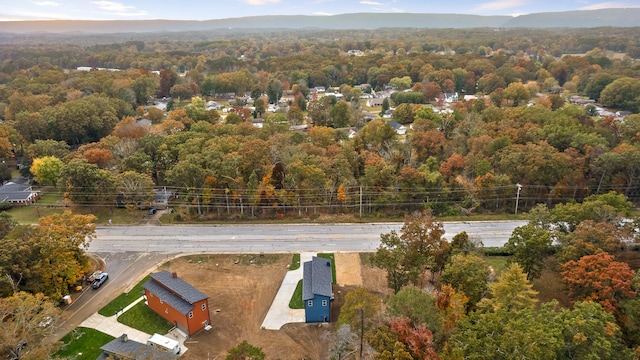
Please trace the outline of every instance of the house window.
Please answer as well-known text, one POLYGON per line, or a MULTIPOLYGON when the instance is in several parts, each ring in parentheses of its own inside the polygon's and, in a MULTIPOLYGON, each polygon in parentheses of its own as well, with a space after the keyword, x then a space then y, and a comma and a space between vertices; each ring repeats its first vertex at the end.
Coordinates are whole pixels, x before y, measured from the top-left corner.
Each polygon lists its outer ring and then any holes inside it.
POLYGON ((205 311, 206 309, 206 305, 204 302, 202 305, 202 310, 205 311))
POLYGON ((165 308, 165 314, 168 314, 168 308, 165 308))
POLYGON ((313 300, 308 300, 308 304, 307 305, 308 307, 312 307, 313 305, 313 300))
POLYGON ((193 313, 191 310, 188 315, 190 319, 193 318, 193 313))
POLYGON ((322 300, 322 306, 325 307, 327 306, 327 300, 322 300))
POLYGON ((161 305, 162 304, 164 303, 162 299, 159 300, 161 305))

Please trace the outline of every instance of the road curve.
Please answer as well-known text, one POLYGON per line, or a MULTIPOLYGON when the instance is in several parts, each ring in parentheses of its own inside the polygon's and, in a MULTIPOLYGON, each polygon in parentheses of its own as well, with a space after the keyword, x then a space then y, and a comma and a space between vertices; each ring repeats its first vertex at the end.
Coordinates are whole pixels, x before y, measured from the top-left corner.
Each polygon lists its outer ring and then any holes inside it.
MULTIPOLYGON (((194 253, 205 252, 228 253, 277 253, 311 251, 320 252, 337 251, 360 252, 375 251, 379 245, 380 234, 401 230, 402 223, 368 223, 366 224, 306 224, 272 225, 268 224, 252 225, 241 224, 229 225, 202 225, 120 226, 101 226, 96 229, 96 238, 92 241, 87 251, 99 253, 118 253, 131 252, 154 253, 194 253)), ((468 222, 444 222, 445 238, 449 240, 455 235, 465 230, 471 238, 481 240, 485 246, 501 246, 508 240, 514 228, 524 225, 525 221, 472 221, 468 222)))

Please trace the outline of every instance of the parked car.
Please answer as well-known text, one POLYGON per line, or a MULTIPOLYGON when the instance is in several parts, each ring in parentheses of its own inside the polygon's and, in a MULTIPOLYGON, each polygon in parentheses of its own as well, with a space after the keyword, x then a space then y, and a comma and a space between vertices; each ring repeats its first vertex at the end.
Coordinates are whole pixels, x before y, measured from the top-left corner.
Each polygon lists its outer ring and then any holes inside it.
POLYGON ((157 210, 158 209, 152 208, 150 208, 148 213, 150 214, 148 215, 152 215, 156 214, 157 210))
POLYGON ((39 327, 44 328, 48 327, 52 322, 53 320, 54 319, 50 316, 46 316, 43 320, 39 322, 39 327))
POLYGON ((94 289, 98 289, 108 278, 108 273, 103 272, 97 276, 96 277, 92 284, 92 288, 94 289))

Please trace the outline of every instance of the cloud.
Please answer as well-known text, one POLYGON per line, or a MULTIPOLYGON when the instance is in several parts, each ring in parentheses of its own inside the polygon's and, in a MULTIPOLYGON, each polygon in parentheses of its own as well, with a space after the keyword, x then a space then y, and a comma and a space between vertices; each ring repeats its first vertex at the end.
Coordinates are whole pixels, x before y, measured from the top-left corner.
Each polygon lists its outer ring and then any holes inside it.
POLYGON ((324 12, 314 12, 313 15, 320 16, 333 16, 333 14, 332 13, 324 12))
POLYGON ((278 3, 282 1, 280 0, 242 0, 246 3, 250 5, 264 5, 272 3, 278 3))
POLYGON ((106 1, 95 1, 91 3, 98 6, 102 10, 108 11, 108 15, 113 15, 127 17, 138 17, 147 15, 149 12, 141 10, 137 11, 133 11, 135 8, 135 6, 131 6, 116 2, 106 1))
POLYGON ((362 1, 358 2, 363 5, 371 5, 378 6, 383 5, 382 3, 373 1, 362 0, 362 1))
POLYGON ((93 4, 97 5, 100 9, 110 11, 116 12, 120 12, 127 11, 125 10, 136 8, 133 6, 128 6, 121 3, 108 1, 94 1, 93 4))
POLYGON ((56 7, 60 5, 59 3, 52 1, 35 1, 37 2, 33 2, 33 4, 44 7, 56 7))
POLYGON ((611 8, 631 8, 640 7, 640 5, 636 4, 634 5, 626 3, 618 2, 605 2, 601 3, 595 4, 590 5, 580 8, 580 10, 597 10, 611 8))
POLYGON ((529 2, 526 0, 498 0, 494 1, 480 4, 474 9, 477 11, 492 11, 508 9, 513 8, 525 5, 529 2))

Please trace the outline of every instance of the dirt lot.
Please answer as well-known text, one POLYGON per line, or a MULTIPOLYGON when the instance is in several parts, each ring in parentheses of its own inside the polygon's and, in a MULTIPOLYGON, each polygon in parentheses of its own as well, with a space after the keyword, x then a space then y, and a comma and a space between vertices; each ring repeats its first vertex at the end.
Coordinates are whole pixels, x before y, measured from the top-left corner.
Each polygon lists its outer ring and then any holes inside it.
MULTIPOLYGON (((224 358, 229 350, 244 340, 263 349, 269 359, 327 359, 328 355, 322 339, 325 332, 332 330, 333 325, 287 324, 280 331, 260 330, 261 324, 281 283, 291 259, 291 255, 209 255, 182 257, 171 261, 159 268, 177 272, 179 276, 210 296, 210 305, 213 327, 211 331, 204 331, 187 340, 186 345, 189 349, 182 358, 190 360, 224 358)), ((337 275, 338 283, 334 287, 336 298, 332 305, 332 321, 338 320, 339 308, 344 301, 344 294, 350 289, 362 284, 363 278, 369 277, 369 272, 377 270, 360 264, 359 254, 336 254, 337 275)), ((371 285, 384 288, 384 284, 371 285)), ((373 280, 377 278, 376 274, 372 274, 373 280)))

